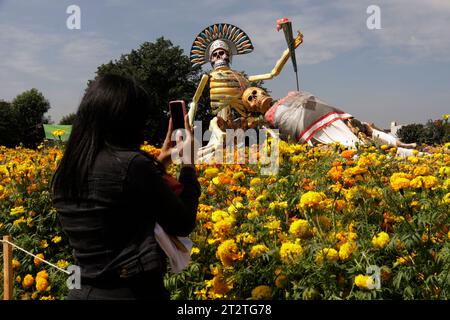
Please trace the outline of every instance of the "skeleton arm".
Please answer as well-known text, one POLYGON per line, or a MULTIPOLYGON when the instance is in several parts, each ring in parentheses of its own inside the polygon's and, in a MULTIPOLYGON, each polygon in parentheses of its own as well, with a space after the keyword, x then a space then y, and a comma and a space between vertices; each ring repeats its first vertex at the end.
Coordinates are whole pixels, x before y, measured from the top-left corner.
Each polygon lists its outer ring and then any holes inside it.
MULTIPOLYGON (((290 54, 289 49, 286 49, 283 53, 281 57, 277 62, 275 66, 270 73, 258 75, 250 76, 248 77, 249 81, 269 80, 278 75, 281 71, 285 64, 289 58, 290 54)), ((303 41, 303 34, 299 32, 297 36, 294 40, 294 48, 297 48, 303 41)))
POLYGON ((188 114, 189 116, 189 121, 192 128, 193 124, 197 107, 198 102, 209 79, 209 75, 204 74, 201 79, 193 98, 192 101, 189 105, 190 106, 188 114))

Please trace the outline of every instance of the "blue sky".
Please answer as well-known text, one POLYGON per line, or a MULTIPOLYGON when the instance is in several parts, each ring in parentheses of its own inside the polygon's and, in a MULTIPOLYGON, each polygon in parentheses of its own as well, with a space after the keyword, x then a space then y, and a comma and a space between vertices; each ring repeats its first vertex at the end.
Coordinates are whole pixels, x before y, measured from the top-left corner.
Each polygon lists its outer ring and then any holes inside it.
MULTIPOLYGON (((442 114, 450 112, 450 0, 249 0, 245 1, 231 0, 150 1, 138 0, 0 0, 0 99, 11 100, 18 94, 34 87, 43 92, 51 104, 50 117, 57 122, 62 116, 76 111, 88 80, 93 78, 97 67, 137 47, 142 43, 163 36, 182 48, 188 55, 194 37, 205 27, 214 23, 225 22, 237 25, 249 35, 256 49, 251 54, 233 57, 233 69, 244 70, 250 75, 270 72, 286 46, 283 34, 276 31, 276 20, 285 16, 291 19, 294 30, 302 30, 305 42, 296 50, 301 88, 365 121, 370 121, 387 128, 392 120, 403 124, 440 118, 442 114), (66 26, 66 8, 74 3, 81 8, 81 30, 69 30, 66 26), (369 30, 366 25, 368 5, 377 4, 381 9, 381 30, 369 30)), ((281 98, 296 87, 292 64, 289 60, 280 75, 265 84, 275 99, 281 98)), ((205 71, 209 70, 209 65, 204 66, 205 71)))

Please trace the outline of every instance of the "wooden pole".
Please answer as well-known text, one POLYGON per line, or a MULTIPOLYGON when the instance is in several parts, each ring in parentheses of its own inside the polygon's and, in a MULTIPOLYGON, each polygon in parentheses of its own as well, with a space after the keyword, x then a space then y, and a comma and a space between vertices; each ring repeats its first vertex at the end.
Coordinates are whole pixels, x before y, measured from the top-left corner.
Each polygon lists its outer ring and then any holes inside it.
POLYGON ((12 259, 12 246, 8 243, 4 241, 6 241, 10 242, 10 236, 3 236, 3 253, 4 275, 4 300, 13 300, 13 280, 12 259))

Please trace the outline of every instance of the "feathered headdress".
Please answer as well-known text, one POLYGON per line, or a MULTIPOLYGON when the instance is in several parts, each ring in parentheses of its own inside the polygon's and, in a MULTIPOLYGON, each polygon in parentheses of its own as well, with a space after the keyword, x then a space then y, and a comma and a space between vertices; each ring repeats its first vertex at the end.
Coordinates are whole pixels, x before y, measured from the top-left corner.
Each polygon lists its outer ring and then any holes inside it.
POLYGON ((210 60, 211 55, 216 46, 215 43, 220 45, 220 42, 216 42, 218 39, 224 42, 228 45, 230 52, 229 53, 234 55, 239 54, 246 54, 253 51, 253 46, 250 39, 244 31, 234 25, 223 23, 215 24, 208 27, 198 34, 193 43, 190 54, 190 59, 193 66, 202 65, 210 60))

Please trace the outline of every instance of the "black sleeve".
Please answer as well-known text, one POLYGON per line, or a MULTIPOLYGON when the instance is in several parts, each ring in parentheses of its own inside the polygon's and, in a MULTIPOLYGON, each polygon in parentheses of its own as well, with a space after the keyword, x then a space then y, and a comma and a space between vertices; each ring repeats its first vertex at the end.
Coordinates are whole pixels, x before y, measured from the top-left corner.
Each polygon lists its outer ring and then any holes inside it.
POLYGON ((128 171, 126 183, 127 188, 132 196, 146 205, 143 214, 154 214, 157 221, 167 233, 177 236, 188 236, 195 226, 198 201, 200 194, 200 186, 197 179, 195 168, 183 167, 180 173, 179 180, 184 186, 182 193, 178 197, 166 184, 162 178, 162 173, 151 160, 141 155, 137 155, 131 162, 128 171))

